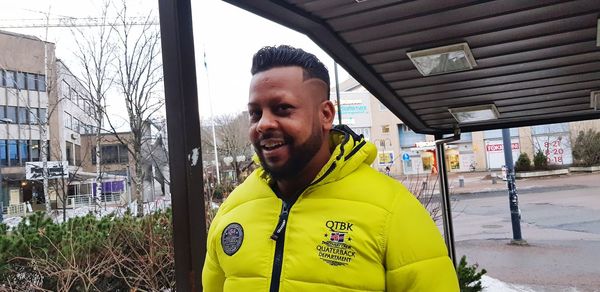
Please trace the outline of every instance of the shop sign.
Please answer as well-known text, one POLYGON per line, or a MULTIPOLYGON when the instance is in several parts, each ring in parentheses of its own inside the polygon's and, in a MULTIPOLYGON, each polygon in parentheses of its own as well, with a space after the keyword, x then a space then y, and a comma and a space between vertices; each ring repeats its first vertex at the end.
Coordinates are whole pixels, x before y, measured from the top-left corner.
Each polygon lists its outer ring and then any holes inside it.
MULTIPOLYGON (((503 144, 487 144, 486 147, 486 151, 491 152, 499 152, 503 151, 503 144)), ((511 147, 513 151, 516 150, 520 149, 520 147, 519 143, 511 143, 511 147)))
MULTIPOLYGON (((68 174, 68 161, 48 161, 47 163, 48 179, 65 178, 68 174)), ((25 172, 27 180, 43 180, 43 162, 26 162, 25 172)))
POLYGON ((380 152, 378 153, 378 157, 379 165, 389 165, 393 163, 394 159, 394 153, 391 151, 383 151, 385 152, 380 152))

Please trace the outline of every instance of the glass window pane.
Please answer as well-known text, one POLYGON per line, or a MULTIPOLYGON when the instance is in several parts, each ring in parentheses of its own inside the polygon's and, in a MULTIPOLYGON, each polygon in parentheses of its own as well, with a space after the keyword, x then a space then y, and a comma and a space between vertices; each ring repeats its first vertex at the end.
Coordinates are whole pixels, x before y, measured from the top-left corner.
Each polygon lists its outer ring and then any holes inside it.
POLYGON ((27 76, 27 89, 30 90, 36 90, 36 75, 31 73, 28 73, 27 76))
POLYGON ((39 108, 38 110, 39 122, 43 124, 47 123, 46 122, 46 109, 44 108, 39 108))
POLYGON ((31 141, 31 148, 30 152, 31 156, 31 161, 40 161, 40 141, 36 140, 35 141, 31 141))
POLYGON ((128 163, 128 150, 126 145, 119 145, 119 162, 122 163, 128 163))
POLYGON ((95 166, 96 162, 96 147, 93 147, 91 151, 91 156, 92 164, 94 164, 95 166))
POLYGON ((21 72, 17 72, 17 88, 20 89, 25 89, 25 73, 21 72))
POLYGON ((10 165, 15 166, 19 164, 18 150, 17 145, 17 140, 8 140, 7 145, 8 143, 8 153, 9 161, 10 165))
POLYGON ((80 166, 81 166, 81 146, 79 145, 75 145, 75 165, 80 166))
POLYGON ((17 123, 17 108, 13 106, 7 106, 6 111, 6 119, 10 120, 13 123, 17 123))
POLYGON ((27 108, 19 107, 18 110, 18 123, 21 124, 27 124, 28 122, 28 112, 27 108))
POLYGON ((29 161, 29 158, 28 141, 24 140, 21 140, 18 142, 19 146, 19 155, 23 165, 25 164, 23 163, 29 161))
POLYGON ((37 87, 38 91, 46 91, 46 84, 45 75, 38 75, 37 78, 37 87))
POLYGON ((4 76, 5 76, 4 70, 1 70, 0 68, 0 86, 5 86, 4 80, 4 76))
POLYGON ((5 72, 6 76, 5 77, 5 86, 7 87, 14 88, 16 87, 15 72, 10 70, 5 72))
POLYGON ((8 166, 7 149, 6 140, 0 140, 0 165, 3 166, 8 166))
POLYGON ((101 146, 101 152, 102 150, 101 157, 102 163, 107 164, 118 163, 118 150, 117 145, 105 145, 101 146))
MULTIPOLYGON (((6 117, 6 106, 4 105, 0 105, 0 119, 5 119, 6 117)), ((4 123, 3 121, 2 123, 4 123)))
POLYGON ((74 131, 78 133, 79 133, 79 120, 77 118, 73 118, 73 129, 72 127, 73 131, 74 131))
POLYGON ((70 129, 72 129, 72 116, 68 113, 65 112, 64 123, 65 128, 70 129))
POLYGON ((38 124, 39 120, 38 119, 38 109, 36 108, 32 108, 28 111, 29 115, 29 123, 32 124, 38 124))

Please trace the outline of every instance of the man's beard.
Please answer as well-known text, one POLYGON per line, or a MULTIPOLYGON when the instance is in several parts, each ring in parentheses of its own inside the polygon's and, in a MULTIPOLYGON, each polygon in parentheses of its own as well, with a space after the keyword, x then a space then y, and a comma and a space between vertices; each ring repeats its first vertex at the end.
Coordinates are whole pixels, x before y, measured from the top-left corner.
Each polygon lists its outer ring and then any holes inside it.
POLYGON ((301 171, 306 167, 319 150, 322 144, 323 139, 320 131, 313 129, 311 136, 302 145, 295 145, 292 137, 284 134, 283 138, 289 150, 289 157, 285 164, 279 167, 274 167, 270 166, 265 162, 265 158, 260 150, 259 142, 255 143, 254 147, 263 168, 266 172, 270 174, 273 179, 278 180, 283 180, 298 176, 301 171))

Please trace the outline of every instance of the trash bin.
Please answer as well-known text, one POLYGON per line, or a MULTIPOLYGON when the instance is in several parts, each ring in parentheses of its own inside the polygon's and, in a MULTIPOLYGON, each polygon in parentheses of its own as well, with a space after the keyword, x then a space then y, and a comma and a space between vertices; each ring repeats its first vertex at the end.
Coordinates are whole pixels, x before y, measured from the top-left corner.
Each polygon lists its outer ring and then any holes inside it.
POLYGON ((464 187, 464 176, 459 176, 459 187, 464 187))

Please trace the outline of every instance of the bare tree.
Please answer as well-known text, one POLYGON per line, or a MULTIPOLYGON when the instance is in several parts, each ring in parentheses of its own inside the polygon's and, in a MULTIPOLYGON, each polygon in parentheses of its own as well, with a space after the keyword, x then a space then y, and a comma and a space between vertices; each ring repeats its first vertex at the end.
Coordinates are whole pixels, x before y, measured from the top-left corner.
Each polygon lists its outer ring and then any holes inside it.
POLYGON ((100 147, 101 132, 103 127, 103 120, 105 116, 105 108, 107 92, 110 90, 114 83, 115 75, 112 69, 112 64, 115 59, 115 45, 113 41, 113 36, 114 30, 108 20, 108 15, 110 6, 110 2, 105 2, 101 12, 100 21, 101 25, 92 28, 84 29, 74 29, 72 32, 76 39, 77 46, 75 55, 82 70, 80 81, 87 92, 88 100, 93 108, 92 114, 96 125, 93 128, 96 138, 95 154, 96 158, 96 194, 100 194, 102 190, 101 154, 100 147))
POLYGON ((126 145, 134 159, 135 172, 132 178, 135 185, 135 196, 137 203, 137 216, 143 216, 143 178, 147 175, 143 166, 144 160, 142 148, 148 136, 145 130, 147 121, 151 120, 157 112, 163 109, 164 101, 164 96, 158 91, 162 82, 162 65, 160 57, 160 33, 157 27, 153 25, 153 15, 151 11, 143 21, 134 25, 129 21, 128 8, 124 0, 121 9, 117 14, 117 23, 114 24, 113 29, 116 35, 116 60, 117 82, 120 92, 123 96, 128 114, 129 124, 132 133, 130 141, 124 141, 109 120, 112 131, 121 142, 126 145))
MULTIPOLYGON (((243 167, 241 157, 242 156, 247 160, 252 154, 251 144, 248 138, 249 120, 246 112, 244 112, 236 115, 227 114, 214 117, 214 121, 216 129, 217 149, 221 160, 229 158, 233 167, 235 175, 235 180, 239 179, 243 167)), ((202 127, 202 149, 208 151, 213 148, 213 142, 208 127, 202 127)))

